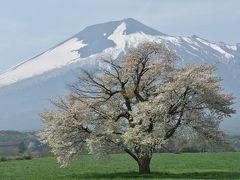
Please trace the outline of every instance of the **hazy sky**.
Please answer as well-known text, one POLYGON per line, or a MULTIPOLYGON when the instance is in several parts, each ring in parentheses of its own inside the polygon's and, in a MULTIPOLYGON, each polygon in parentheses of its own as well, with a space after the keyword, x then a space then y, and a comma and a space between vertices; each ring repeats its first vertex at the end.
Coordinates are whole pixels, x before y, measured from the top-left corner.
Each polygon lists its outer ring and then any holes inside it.
POLYGON ((125 19, 123 18, 131 17, 164 33, 172 35, 196 35, 214 41, 222 41, 230 43, 235 43, 240 42, 240 0, 147 0, 145 1, 141 0, 37 0, 0 0, 0 71, 16 64, 51 47, 82 30, 86 26, 107 21, 125 19))

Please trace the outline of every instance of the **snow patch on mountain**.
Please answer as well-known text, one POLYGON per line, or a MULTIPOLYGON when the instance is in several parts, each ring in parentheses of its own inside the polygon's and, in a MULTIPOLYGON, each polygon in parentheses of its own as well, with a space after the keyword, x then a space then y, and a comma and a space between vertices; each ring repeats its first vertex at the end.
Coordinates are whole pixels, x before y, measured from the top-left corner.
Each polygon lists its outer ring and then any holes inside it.
POLYGON ((226 45, 227 48, 233 50, 233 51, 237 51, 237 46, 235 45, 226 45))
POLYGON ((80 54, 76 51, 79 49, 87 45, 82 43, 84 42, 78 40, 77 38, 73 38, 61 45, 57 48, 51 49, 42 54, 43 55, 38 56, 12 68, 0 75, 0 86, 8 85, 24 79, 42 74, 47 72, 53 69, 57 69, 67 65, 75 61, 80 58, 80 54))
POLYGON ((182 37, 183 40, 188 43, 191 48, 195 50, 200 50, 198 49, 200 46, 197 42, 192 40, 192 38, 186 37, 182 37))
POLYGON ((171 36, 161 36, 161 38, 172 43, 173 44, 177 46, 181 46, 180 38, 171 36))
POLYGON ((124 38, 123 34, 124 36, 124 32, 126 29, 126 25, 124 22, 118 26, 114 31, 113 34, 112 34, 107 38, 113 41, 115 43, 117 47, 117 49, 122 50, 124 50, 125 46, 125 42, 124 38))
POLYGON ((197 40, 206 45, 217 51, 222 54, 228 59, 234 58, 234 56, 232 54, 228 53, 225 51, 219 46, 217 44, 211 43, 207 41, 200 38, 197 38, 197 40))

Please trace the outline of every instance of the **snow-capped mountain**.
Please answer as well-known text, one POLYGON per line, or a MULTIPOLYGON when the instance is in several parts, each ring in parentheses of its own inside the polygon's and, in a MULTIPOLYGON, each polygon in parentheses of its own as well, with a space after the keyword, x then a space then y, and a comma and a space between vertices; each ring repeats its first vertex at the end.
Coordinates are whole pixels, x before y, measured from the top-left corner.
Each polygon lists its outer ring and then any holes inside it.
MULTIPOLYGON (((163 42, 171 49, 175 51, 182 59, 180 63, 202 63, 217 64, 219 68, 218 73, 223 79, 225 91, 233 93, 236 97, 240 97, 237 93, 240 92, 240 82, 237 81, 240 76, 240 44, 232 45, 222 43, 215 43, 196 36, 185 37, 177 36, 172 36, 162 33, 147 26, 133 19, 130 18, 119 21, 114 21, 90 26, 63 42, 43 53, 33 57, 5 71, 0 74, 0 129, 28 130, 41 128, 41 123, 39 119, 39 114, 45 108, 50 108, 48 98, 54 98, 61 96, 67 92, 66 83, 73 83, 79 68, 91 68, 100 65, 102 56, 106 54, 110 54, 116 57, 121 53, 125 53, 129 48, 137 46, 138 44, 146 41, 163 42)), ((236 120, 226 120, 222 126, 229 131, 235 131, 240 125, 236 120)), ((239 107, 239 102, 235 107, 239 107)))

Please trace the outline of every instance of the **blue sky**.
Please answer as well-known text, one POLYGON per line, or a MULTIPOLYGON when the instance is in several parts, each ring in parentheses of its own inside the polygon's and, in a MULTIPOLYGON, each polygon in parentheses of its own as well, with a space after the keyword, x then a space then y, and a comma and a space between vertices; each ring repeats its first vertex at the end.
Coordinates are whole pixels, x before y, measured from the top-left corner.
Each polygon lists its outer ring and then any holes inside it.
POLYGON ((32 56, 42 52, 82 30, 86 26, 107 21, 125 19, 123 18, 131 17, 164 33, 172 35, 196 35, 214 41, 221 41, 231 43, 235 43, 240 42, 240 0, 200 0, 196 1, 190 0, 148 0, 146 1, 136 0, 46 0, 32 1, 34 0, 0 0, 0 71, 8 68, 32 56))

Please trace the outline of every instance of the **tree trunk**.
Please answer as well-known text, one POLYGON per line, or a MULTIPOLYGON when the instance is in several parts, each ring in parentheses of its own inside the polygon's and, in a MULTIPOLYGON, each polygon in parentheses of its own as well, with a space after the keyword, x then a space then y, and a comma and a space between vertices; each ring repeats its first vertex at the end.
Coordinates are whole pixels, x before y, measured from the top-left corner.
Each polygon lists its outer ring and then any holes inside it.
POLYGON ((147 156, 143 156, 141 157, 140 157, 138 162, 139 168, 139 173, 142 174, 149 174, 150 172, 150 164, 151 158, 147 156))
POLYGON ((149 174, 150 172, 150 163, 152 155, 153 154, 149 155, 143 155, 139 156, 135 155, 132 151, 126 148, 125 151, 126 152, 138 163, 139 169, 139 173, 142 174, 149 174))

